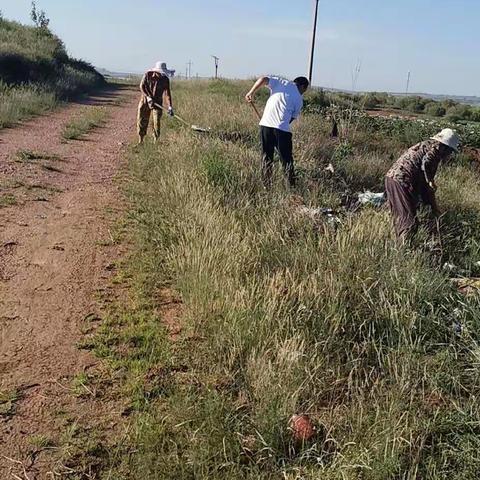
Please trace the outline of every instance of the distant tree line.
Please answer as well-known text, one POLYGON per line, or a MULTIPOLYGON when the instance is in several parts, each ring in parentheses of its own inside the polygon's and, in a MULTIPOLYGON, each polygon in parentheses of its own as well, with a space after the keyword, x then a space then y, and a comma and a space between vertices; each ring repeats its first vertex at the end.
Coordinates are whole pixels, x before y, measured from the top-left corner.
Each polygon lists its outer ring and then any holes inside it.
POLYGON ((311 108, 322 109, 335 105, 341 108, 368 109, 380 109, 397 110, 417 114, 423 114, 430 117, 443 118, 451 122, 465 121, 480 122, 480 107, 463 104, 450 99, 439 101, 418 96, 399 96, 386 93, 376 92, 372 92, 364 94, 353 94, 345 92, 327 92, 323 90, 316 90, 310 95, 306 101, 307 106, 311 108))
POLYGON ((430 116, 439 118, 444 117, 450 121, 458 121, 462 120, 469 121, 480 122, 480 107, 463 104, 450 99, 439 101, 418 96, 395 96, 390 94, 373 92, 361 96, 359 100, 363 103, 366 109, 385 108, 396 109, 417 114, 424 114, 430 116))

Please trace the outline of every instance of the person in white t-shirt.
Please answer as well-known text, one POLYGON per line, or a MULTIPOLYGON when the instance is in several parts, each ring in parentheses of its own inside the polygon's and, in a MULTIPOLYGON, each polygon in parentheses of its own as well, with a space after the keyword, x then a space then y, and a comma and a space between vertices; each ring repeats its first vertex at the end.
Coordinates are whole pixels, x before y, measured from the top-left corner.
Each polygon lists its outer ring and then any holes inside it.
POLYGON ((292 82, 276 76, 265 76, 258 79, 245 98, 248 103, 252 103, 256 92, 261 88, 265 86, 269 88, 271 92, 260 122, 263 155, 262 174, 265 187, 271 187, 274 156, 275 147, 278 152, 290 186, 294 188, 296 180, 293 157, 292 136, 289 125, 300 115, 303 105, 303 95, 309 87, 309 80, 304 77, 298 77, 292 82))

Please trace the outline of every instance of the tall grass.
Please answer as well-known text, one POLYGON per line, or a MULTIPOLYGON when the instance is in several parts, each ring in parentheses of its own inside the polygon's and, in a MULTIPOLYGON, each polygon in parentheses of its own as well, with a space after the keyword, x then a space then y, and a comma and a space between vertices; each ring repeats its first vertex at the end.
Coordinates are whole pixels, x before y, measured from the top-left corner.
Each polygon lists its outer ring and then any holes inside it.
MULTIPOLYGON (((122 375, 134 409, 133 426, 114 466, 117 478, 168 479, 471 479, 480 474, 480 426, 478 357, 479 305, 477 297, 460 297, 431 254, 422 249, 397 248, 387 212, 368 209, 355 214, 343 213, 340 227, 306 218, 296 211, 280 177, 271 192, 264 192, 260 182, 258 149, 249 142, 256 132, 255 118, 241 99, 246 83, 182 83, 175 92, 179 113, 195 123, 223 131, 220 136, 196 136, 171 122, 159 148, 149 144, 131 153, 132 183, 129 188, 136 247, 127 269, 132 298, 112 313, 92 345, 98 354, 109 360, 112 370, 122 375), (165 285, 175 290, 182 299, 180 339, 170 343, 157 315, 165 285), (318 434, 312 443, 296 445, 288 428, 288 418, 302 411, 314 418, 318 434), (241 133, 237 142, 223 141, 225 131, 241 133)), ((322 168, 332 159, 336 148, 327 137, 328 125, 319 117, 305 116, 295 128, 301 194, 308 206, 341 206, 344 189, 378 186, 389 161, 382 156, 391 140, 385 139, 376 155, 362 151, 360 143, 336 162, 342 176, 342 183, 322 168)), ((442 201, 449 209, 471 212, 471 244, 459 254, 452 238, 445 243, 445 257, 472 266, 477 253, 480 206, 472 193, 478 185, 469 165, 451 165, 444 172, 442 201)), ((446 218, 444 228, 447 238, 460 228, 453 218, 446 218)))
POLYGON ((39 86, 30 85, 26 86, 9 87, 0 82, 0 129, 12 126, 16 123, 25 118, 43 113, 53 109, 58 105, 58 100, 55 94, 39 86))
POLYGON ((28 26, 0 18, 0 128, 11 126, 20 120, 53 109, 60 101, 69 99, 80 94, 87 93, 105 84, 103 77, 88 63, 70 58, 62 41, 47 29, 28 26))

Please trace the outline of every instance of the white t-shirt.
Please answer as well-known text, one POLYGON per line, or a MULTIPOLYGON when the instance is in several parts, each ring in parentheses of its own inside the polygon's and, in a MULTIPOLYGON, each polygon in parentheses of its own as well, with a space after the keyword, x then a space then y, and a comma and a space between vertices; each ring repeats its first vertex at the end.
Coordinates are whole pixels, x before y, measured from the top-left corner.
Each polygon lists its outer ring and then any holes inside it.
POLYGON ((292 119, 296 119, 299 116, 303 106, 303 98, 298 89, 296 84, 285 79, 277 77, 269 77, 268 87, 271 91, 271 95, 267 102, 260 125, 263 126, 279 129, 286 132, 290 132, 290 123, 292 119))

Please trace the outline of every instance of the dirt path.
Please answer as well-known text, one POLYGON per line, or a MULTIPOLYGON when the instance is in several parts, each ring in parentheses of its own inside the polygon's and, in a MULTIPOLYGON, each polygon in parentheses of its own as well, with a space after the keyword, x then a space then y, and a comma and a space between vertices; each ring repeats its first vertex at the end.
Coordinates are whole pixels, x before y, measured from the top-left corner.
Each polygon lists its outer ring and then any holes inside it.
POLYGON ((114 178, 121 164, 122 151, 134 136, 136 91, 126 88, 115 92, 105 93, 82 104, 71 105, 51 115, 35 119, 15 129, 0 131, 0 192, 3 203, 0 215, 0 478, 44 479, 53 477, 53 467, 50 463, 49 446, 54 446, 69 427, 93 415, 103 421, 102 402, 90 402, 74 394, 71 381, 95 366, 96 360, 92 355, 77 348, 88 316, 93 317, 98 311, 98 294, 107 288, 119 252, 112 239, 106 213, 108 208, 117 209, 120 197, 114 178), (107 126, 88 134, 85 140, 62 143, 60 132, 67 121, 80 110, 102 105, 110 111, 107 126), (57 155, 57 159, 20 162, 14 158, 22 148, 57 155))

